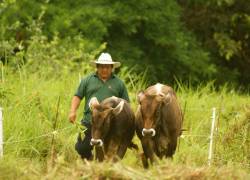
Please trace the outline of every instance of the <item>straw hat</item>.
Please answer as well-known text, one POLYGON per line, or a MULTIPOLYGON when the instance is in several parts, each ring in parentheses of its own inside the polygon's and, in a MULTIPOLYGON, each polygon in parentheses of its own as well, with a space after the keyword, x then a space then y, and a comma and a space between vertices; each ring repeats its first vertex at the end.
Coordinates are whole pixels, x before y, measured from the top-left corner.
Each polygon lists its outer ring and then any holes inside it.
POLYGON ((99 56, 97 60, 93 61, 91 61, 91 64, 95 66, 97 65, 95 64, 112 64, 114 68, 116 68, 120 66, 121 64, 122 63, 113 61, 111 55, 108 53, 101 53, 101 55, 99 56))

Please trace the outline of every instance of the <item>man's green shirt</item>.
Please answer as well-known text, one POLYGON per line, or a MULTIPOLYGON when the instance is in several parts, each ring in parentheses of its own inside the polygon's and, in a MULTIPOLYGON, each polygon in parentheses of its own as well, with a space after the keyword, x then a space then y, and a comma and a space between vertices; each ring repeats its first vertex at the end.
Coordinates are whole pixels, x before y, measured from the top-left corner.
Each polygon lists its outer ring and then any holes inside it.
POLYGON ((113 96, 119 97, 128 101, 129 103, 129 99, 127 90, 124 83, 118 77, 113 74, 111 76, 107 81, 103 81, 97 76, 98 75, 94 73, 82 79, 78 88, 75 94, 75 96, 77 96, 81 99, 85 97, 84 117, 84 121, 87 122, 91 122, 91 112, 89 106, 89 102, 92 97, 96 97, 100 103, 102 101, 106 98, 113 96))

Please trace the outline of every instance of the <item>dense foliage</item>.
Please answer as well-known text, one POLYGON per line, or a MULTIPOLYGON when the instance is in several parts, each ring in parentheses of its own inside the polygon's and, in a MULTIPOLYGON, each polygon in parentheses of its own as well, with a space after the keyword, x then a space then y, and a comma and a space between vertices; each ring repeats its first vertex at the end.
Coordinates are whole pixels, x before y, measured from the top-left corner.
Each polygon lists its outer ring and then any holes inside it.
POLYGON ((216 65, 218 72, 216 78, 219 83, 227 81, 230 81, 241 86, 248 85, 250 81, 250 75, 249 71, 250 67, 250 43, 249 39, 250 25, 250 1, 240 0, 208 0, 204 1, 198 0, 191 0, 187 1, 183 0, 179 0, 184 10, 182 16, 182 18, 185 23, 187 28, 193 32, 202 44, 202 47, 210 53, 212 62, 216 65))
MULTIPOLYGON (((213 80, 219 85, 226 83, 247 87, 250 79, 248 71, 250 67, 249 60, 250 53, 249 48, 249 2, 241 0, 209 0, 205 1, 195 0, 184 1, 164 0, 125 0, 98 0, 94 1, 84 0, 67 1, 49 0, 32 1, 28 0, 3 0, 0 5, 0 52, 1 60, 6 63, 7 58, 22 50, 25 61, 30 61, 26 54, 33 42, 33 37, 37 35, 44 38, 47 42, 52 42, 56 39, 78 49, 79 53, 95 51, 92 56, 86 57, 78 56, 74 62, 88 61, 97 56, 101 49, 110 52, 115 60, 122 61, 125 66, 134 67, 138 73, 147 70, 150 82, 160 81, 171 85, 176 79, 196 85, 201 82, 213 80), (81 41, 88 42, 84 47, 80 45, 81 41), (76 43, 75 38, 81 39, 76 43)), ((47 55, 60 53, 61 49, 57 50, 47 55)), ((44 54, 40 55, 39 59, 43 59, 44 54)), ((59 56, 56 60, 61 61, 59 56)))
POLYGON ((109 0, 87 1, 35 1, 22 0, 18 1, 5 1, 2 4, 1 19, 1 41, 13 39, 23 44, 24 48, 29 48, 31 38, 35 32, 33 27, 38 21, 40 24, 41 32, 47 39, 52 41, 55 36, 61 39, 78 36, 89 41, 98 47, 103 43, 107 43, 106 50, 112 53, 114 59, 121 60, 125 65, 132 66, 137 65, 137 71, 143 71, 147 68, 151 81, 161 81, 169 83, 173 82, 174 78, 185 80, 191 80, 195 82, 212 77, 216 70, 213 64, 211 64, 207 53, 201 49, 192 34, 185 30, 180 20, 181 9, 175 1, 165 1, 161 0, 153 1, 136 1, 132 0, 126 1, 115 1, 109 0))

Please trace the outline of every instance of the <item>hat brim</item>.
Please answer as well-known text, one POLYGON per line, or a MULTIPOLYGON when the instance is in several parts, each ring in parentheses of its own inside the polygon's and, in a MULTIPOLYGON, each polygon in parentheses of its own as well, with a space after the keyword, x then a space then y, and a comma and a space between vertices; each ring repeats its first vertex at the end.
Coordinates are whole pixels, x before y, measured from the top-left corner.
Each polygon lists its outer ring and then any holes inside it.
POLYGON ((94 61, 89 62, 91 63, 91 66, 92 64, 95 68, 97 64, 103 64, 110 65, 108 64, 113 65, 114 68, 117 68, 121 66, 121 63, 119 62, 114 62, 114 61, 112 62, 108 62, 94 61))

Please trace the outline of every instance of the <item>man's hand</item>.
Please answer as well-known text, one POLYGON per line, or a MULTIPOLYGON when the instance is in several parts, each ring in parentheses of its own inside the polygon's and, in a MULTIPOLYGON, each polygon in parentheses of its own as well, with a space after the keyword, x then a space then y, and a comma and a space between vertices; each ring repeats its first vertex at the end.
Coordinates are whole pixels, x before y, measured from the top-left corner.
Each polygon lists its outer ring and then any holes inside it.
POLYGON ((75 123, 76 119, 76 112, 80 104, 81 100, 78 96, 74 96, 72 99, 71 106, 71 108, 68 118, 71 123, 75 123))
POLYGON ((68 116, 70 122, 74 124, 76 119, 76 112, 75 111, 71 111, 69 114, 69 118, 68 116))

